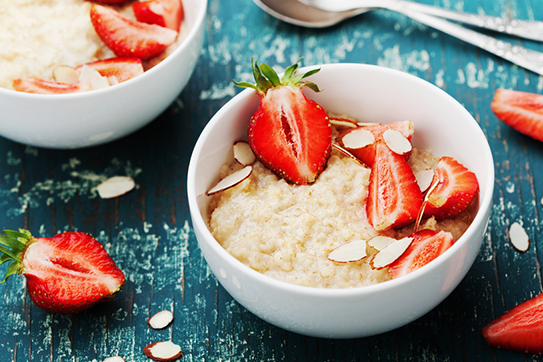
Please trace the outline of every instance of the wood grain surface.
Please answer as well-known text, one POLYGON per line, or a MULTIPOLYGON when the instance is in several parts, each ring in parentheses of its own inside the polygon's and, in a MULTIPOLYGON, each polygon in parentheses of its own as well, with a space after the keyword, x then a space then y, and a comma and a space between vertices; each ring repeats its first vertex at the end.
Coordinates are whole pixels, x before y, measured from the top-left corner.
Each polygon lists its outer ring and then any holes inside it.
MULTIPOLYGON (((185 351, 181 361, 298 361, 540 361, 543 357, 496 350, 486 344, 480 332, 482 326, 512 307, 542 291, 540 244, 543 189, 543 144, 520 134, 500 122, 489 109, 496 88, 509 88, 542 94, 543 78, 467 44, 389 11, 372 11, 328 29, 307 29, 283 23, 265 14, 249 0, 209 0, 204 49, 189 84, 165 112, 146 127, 125 138, 106 145, 79 150, 53 150, 33 148, 0 138, 0 228, 24 227, 37 236, 50 236, 65 229, 89 232, 101 242, 127 276, 127 284, 114 301, 73 316, 51 315, 34 306, 24 291, 24 278, 14 278, 1 285, 0 361, 101 361, 116 354, 128 361, 147 361, 142 349, 148 343, 170 339, 185 351), (346 340, 332 340, 311 338, 288 332, 260 320, 234 301, 213 276, 198 248, 190 221, 186 193, 186 176, 190 155, 198 136, 213 114, 239 91, 231 80, 251 81, 250 61, 253 56, 281 71, 302 56, 302 66, 344 62, 373 64, 405 71, 437 85, 459 101, 479 122, 489 141, 495 159, 496 183, 491 221, 478 258, 463 282, 446 300, 428 314, 402 328, 374 337, 346 340), (94 189, 102 179, 120 174, 134 177, 138 188, 121 197, 103 201, 94 189), (531 238, 529 251, 519 254, 508 241, 508 228, 514 221, 522 224, 531 238), (176 318, 170 327, 159 331, 150 329, 146 322, 149 316, 162 309, 172 310, 176 318)), ((419 0, 423 3, 488 15, 543 21, 543 2, 519 0, 419 0)), ((499 37, 541 52, 543 43, 499 37)))

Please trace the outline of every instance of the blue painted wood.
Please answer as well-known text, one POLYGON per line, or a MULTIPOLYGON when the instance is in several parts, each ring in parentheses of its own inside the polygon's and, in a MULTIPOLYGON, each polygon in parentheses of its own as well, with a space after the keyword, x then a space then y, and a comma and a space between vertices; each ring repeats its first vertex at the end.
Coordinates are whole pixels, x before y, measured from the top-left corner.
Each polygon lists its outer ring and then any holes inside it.
MULTIPOLYGON (((147 361, 141 349, 148 343, 169 338, 183 347, 185 361, 460 361, 540 361, 542 357, 491 349, 484 341, 479 328, 508 309, 542 291, 540 245, 543 186, 543 144, 518 133, 496 119, 489 108, 495 90, 500 87, 543 93, 542 78, 467 44, 386 10, 367 13, 328 29, 306 29, 282 23, 264 13, 249 0, 210 0, 204 50, 189 85, 163 114, 145 128, 114 143, 87 149, 64 151, 39 149, 0 139, 0 228, 25 227, 41 237, 65 230, 87 231, 100 240, 127 276, 127 284, 114 301, 75 316, 49 315, 33 305, 24 291, 24 278, 14 278, 0 286, 3 326, 0 330, 0 361, 100 361, 112 355, 121 355, 128 361, 147 361), (213 114, 239 91, 230 80, 251 80, 249 65, 252 56, 281 70, 303 55, 303 65, 345 62, 376 64, 405 71, 436 84, 461 102, 480 124, 490 142, 496 164, 496 189, 490 227, 478 258, 463 282, 443 303, 417 321, 394 331, 373 337, 349 340, 330 340, 311 338, 287 332, 264 322, 233 301, 210 272, 197 246, 188 211, 185 181, 190 154, 197 138, 213 114), (101 179, 116 175, 133 175, 138 188, 117 200, 101 200, 94 189, 101 179), (509 245, 507 231, 512 221, 522 222, 533 241, 529 251, 521 255, 509 245), (152 331, 146 324, 147 317, 162 309, 174 310, 175 322, 163 331, 152 331)), ((516 0, 466 0, 462 2, 420 0, 425 3, 496 16, 543 20, 543 2, 516 0)), ((543 44, 501 37, 542 52, 543 44)))

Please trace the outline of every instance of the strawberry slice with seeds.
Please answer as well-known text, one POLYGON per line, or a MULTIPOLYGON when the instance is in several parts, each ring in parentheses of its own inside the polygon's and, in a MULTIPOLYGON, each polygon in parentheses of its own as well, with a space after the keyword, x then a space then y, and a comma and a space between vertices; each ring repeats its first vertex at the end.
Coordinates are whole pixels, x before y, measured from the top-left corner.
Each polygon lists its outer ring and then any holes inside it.
POLYGON ((366 207, 367 216, 370 223, 375 229, 380 231, 392 228, 402 227, 414 221, 417 216, 423 200, 422 193, 411 168, 403 155, 400 155, 390 150, 383 140, 379 140, 374 143, 375 151, 375 161, 371 169, 366 207))
POLYGON ((301 88, 306 85, 316 91, 320 91, 315 84, 301 79, 316 73, 319 69, 312 70, 302 75, 296 75, 299 61, 286 69, 284 76, 280 79, 274 70, 266 64, 258 65, 255 61, 252 66, 256 84, 234 82, 237 86, 253 88, 260 97, 260 104, 258 109, 251 118, 248 129, 248 141, 257 158, 268 168, 288 182, 298 184, 308 184, 313 183, 326 166, 331 150, 331 143, 332 131, 327 114, 323 108, 315 102, 306 98, 301 88))
POLYGON ((543 95, 511 90, 502 89, 498 89, 495 93, 491 106, 492 110, 499 119, 516 130, 537 140, 543 141, 543 95))
MULTIPOLYGON (((101 76, 108 77, 114 76, 119 83, 123 82, 136 76, 144 73, 144 70, 141 59, 136 57, 117 57, 91 62, 86 64, 99 72, 101 76)), ((79 66, 75 69, 80 73, 83 66, 79 66)))
POLYGON ((524 353, 539 354, 543 353, 543 293, 536 296, 518 305, 512 309, 483 327, 482 333, 488 344, 494 347, 506 349, 524 353))
POLYGON ((114 10, 94 3, 90 12, 90 18, 96 32, 102 40, 117 56, 128 57, 137 57, 143 60, 148 59, 161 53, 171 44, 176 40, 178 33, 171 29, 152 24, 148 24, 133 20, 126 17, 114 10))
POLYGON ((389 272, 392 278, 397 278, 405 275, 427 264, 442 254, 455 243, 452 234, 444 231, 426 230, 421 230, 411 235, 413 241, 402 256, 389 265, 389 272))
POLYGON ((23 79, 15 79, 13 82, 13 89, 22 92, 40 94, 63 94, 83 92, 91 90, 91 86, 89 82, 79 82, 71 84, 54 82, 36 78, 25 78, 23 79))
POLYGON ((49 312, 68 314, 80 312, 89 308, 98 303, 110 300, 124 286, 125 278, 123 272, 119 269, 100 243, 86 233, 78 232, 65 232, 49 238, 34 238, 28 231, 19 229, 19 231, 4 230, 0 238, 0 262, 10 262, 4 281, 12 274, 23 274, 26 278, 26 287, 31 300, 39 307, 49 312))
POLYGON ((434 216, 436 219, 440 220, 457 216, 466 210, 472 202, 479 188, 478 181, 476 175, 461 164, 452 157, 442 157, 439 161, 435 169, 433 183, 439 181, 439 183, 428 196, 428 200, 424 210, 424 217, 434 216))
POLYGON ((181 0, 149 0, 143 1, 141 0, 132 4, 132 8, 135 16, 138 21, 150 24, 155 24, 164 27, 166 27, 179 32, 181 24, 184 18, 184 12, 183 5, 181 0))
MULTIPOLYGON (((372 133, 376 141, 383 139, 383 134, 388 130, 397 130, 410 141, 414 133, 414 126, 412 121, 402 121, 386 124, 379 124, 368 126, 364 126, 363 129, 372 133)), ((362 162, 370 167, 373 165, 375 157, 375 148, 374 144, 362 148, 352 149, 345 146, 342 141, 345 136, 355 129, 345 129, 338 134, 336 141, 350 152, 362 162)), ((406 160, 409 158, 410 152, 405 155, 406 160)))

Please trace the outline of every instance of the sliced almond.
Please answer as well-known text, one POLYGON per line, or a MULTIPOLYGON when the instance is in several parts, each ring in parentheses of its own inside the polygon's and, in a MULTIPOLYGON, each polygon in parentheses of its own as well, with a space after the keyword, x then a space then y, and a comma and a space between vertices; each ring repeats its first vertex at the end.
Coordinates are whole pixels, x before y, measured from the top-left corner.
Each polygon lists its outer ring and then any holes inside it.
POLYGON ((208 196, 235 186, 243 181, 249 177, 252 172, 252 166, 249 165, 229 175, 220 181, 212 188, 207 192, 208 196))
POLYGON ((368 241, 368 245, 378 250, 378 251, 382 250, 392 243, 396 242, 396 239, 390 237, 384 236, 375 236, 368 241))
POLYGON ((172 312, 167 310, 163 310, 158 312, 151 317, 147 321, 151 328, 156 329, 162 329, 166 327, 172 322, 174 317, 172 312))
POLYGON ((441 179, 437 178, 433 179, 432 180, 431 184, 429 187, 425 195, 424 196, 423 201, 418 213, 414 226, 414 231, 412 232, 417 232, 421 221, 424 214, 424 211, 427 204, 430 196, 437 186, 441 183, 441 179))
POLYGON ((53 68, 53 76, 56 82, 68 84, 76 84, 79 80, 79 72, 74 68, 70 66, 65 65, 61 65, 53 68))
POLYGON ((145 355, 149 358, 155 361, 160 361, 164 362, 173 361, 181 357, 182 353, 181 346, 177 345, 170 341, 162 341, 160 342, 156 342, 145 346, 144 351, 145 355))
POLYGON ((113 357, 109 357, 103 360, 102 362, 126 362, 122 357, 118 356, 111 356, 113 357))
POLYGON ((370 264, 373 269, 381 269, 389 265, 398 259, 407 249, 413 241, 413 237, 406 237, 392 243, 376 254, 373 257, 370 264))
POLYGON ((118 78, 114 75, 110 75, 112 76, 108 76, 107 78, 110 85, 114 85, 119 84, 118 78))
POLYGON ((79 81, 86 81, 90 83, 93 90, 105 88, 109 87, 110 85, 109 81, 107 77, 103 77, 97 70, 85 64, 81 68, 81 72, 79 76, 79 81))
POLYGON ((429 188, 432 182, 434 174, 434 170, 432 169, 426 169, 418 172, 415 175, 419 187, 423 193, 429 188))
POLYGON ((345 244, 341 245, 333 250, 328 254, 328 259, 332 261, 343 263, 358 261, 366 257, 367 255, 366 248, 367 244, 366 240, 361 239, 357 239, 352 241, 345 244))
POLYGON ((398 154, 402 155, 411 151, 412 147, 411 142, 400 132, 396 130, 390 129, 383 132, 383 138, 389 149, 398 154))
POLYGON ((256 158, 250 146, 247 142, 243 141, 239 141, 234 143, 233 147, 234 157, 237 162, 244 166, 251 165, 255 162, 256 158))
POLYGON ((529 247, 530 242, 529 237, 524 229, 519 223, 515 222, 510 226, 509 234, 510 242, 518 251, 523 252, 527 251, 529 247))
POLYGON ((355 161, 359 164, 364 167, 366 167, 366 165, 362 162, 354 155, 350 152, 336 143, 332 143, 332 147, 334 148, 346 156, 349 157, 355 161))
POLYGON ((350 149, 357 149, 362 148, 374 143, 375 139, 373 135, 370 131, 364 129, 364 128, 360 127, 352 130, 343 136, 341 140, 345 148, 350 149))
POLYGON ((125 194, 135 188, 135 182, 133 178, 129 176, 115 176, 105 180, 99 184, 96 188, 101 198, 106 199, 117 197, 125 194))
POLYGON ((336 129, 357 128, 358 126, 357 122, 356 121, 345 118, 330 118, 330 124, 336 128, 336 129))
POLYGON ((374 126, 381 124, 382 123, 368 122, 357 122, 357 125, 361 127, 374 126))

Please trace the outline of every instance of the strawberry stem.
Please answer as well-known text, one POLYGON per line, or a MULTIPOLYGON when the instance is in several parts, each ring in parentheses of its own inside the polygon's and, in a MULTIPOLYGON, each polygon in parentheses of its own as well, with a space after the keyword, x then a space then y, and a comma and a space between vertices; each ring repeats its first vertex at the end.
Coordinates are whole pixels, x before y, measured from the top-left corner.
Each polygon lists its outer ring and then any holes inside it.
POLYGON ((6 272, 4 279, 0 284, 5 282, 11 274, 19 274, 23 269, 22 257, 27 246, 35 240, 29 231, 21 229, 18 231, 8 230, 4 230, 0 237, 0 259, 0 264, 7 262, 11 262, 6 272))

